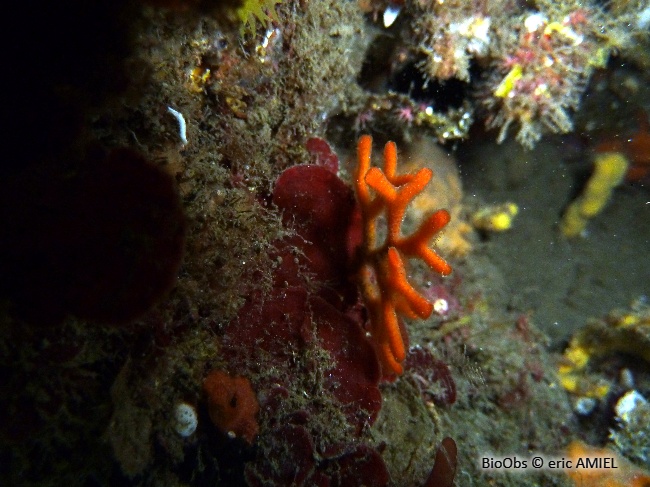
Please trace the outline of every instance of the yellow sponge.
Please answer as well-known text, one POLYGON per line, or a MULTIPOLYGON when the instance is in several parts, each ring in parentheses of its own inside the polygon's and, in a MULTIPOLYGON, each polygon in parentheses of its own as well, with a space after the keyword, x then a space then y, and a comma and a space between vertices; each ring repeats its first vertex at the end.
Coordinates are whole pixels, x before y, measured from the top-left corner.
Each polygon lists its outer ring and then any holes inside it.
POLYGON ((480 209, 472 215, 472 223, 474 227, 480 230, 492 232, 502 232, 511 229, 514 218, 518 214, 519 208, 517 204, 511 202, 507 202, 499 205, 489 206, 480 209))
POLYGON ((581 195, 570 204, 563 217, 560 228, 565 237, 574 237, 579 235, 585 230, 588 220, 600 213, 610 198, 614 188, 621 183, 628 169, 629 161, 623 154, 616 152, 599 153, 594 160, 594 171, 581 195))

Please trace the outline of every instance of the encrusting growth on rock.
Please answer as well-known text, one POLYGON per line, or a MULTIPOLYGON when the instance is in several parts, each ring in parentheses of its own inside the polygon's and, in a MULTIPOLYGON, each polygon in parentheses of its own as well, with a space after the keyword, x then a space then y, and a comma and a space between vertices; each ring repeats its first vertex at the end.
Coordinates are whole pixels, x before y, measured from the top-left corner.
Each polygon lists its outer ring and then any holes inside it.
POLYGON ((405 346, 406 334, 397 315, 425 319, 432 313, 433 305, 408 282, 404 259, 417 257, 423 260, 429 267, 442 275, 449 275, 452 270, 448 263, 429 247, 428 242, 451 220, 447 210, 439 210, 430 215, 411 236, 402 237, 401 225, 407 206, 428 185, 433 173, 429 168, 423 168, 414 174, 396 175, 397 157, 396 145, 392 142, 387 143, 384 150, 384 170, 371 166, 372 138, 364 134, 358 141, 358 165, 354 183, 360 207, 363 226, 363 243, 360 250, 360 267, 359 278, 361 289, 370 317, 372 335, 382 366, 384 375, 401 374, 403 369, 402 364, 406 355, 405 346), (386 238, 382 245, 377 245, 377 220, 383 213, 386 220, 386 238), (370 194, 370 188, 377 194, 373 199, 370 194))
POLYGON ((222 431, 232 437, 240 437, 250 444, 254 442, 259 430, 259 426, 256 417, 260 408, 255 392, 252 388, 250 381, 246 378, 241 376, 231 376, 222 370, 214 370, 204 379, 203 388, 208 400, 208 409, 211 421, 222 431))

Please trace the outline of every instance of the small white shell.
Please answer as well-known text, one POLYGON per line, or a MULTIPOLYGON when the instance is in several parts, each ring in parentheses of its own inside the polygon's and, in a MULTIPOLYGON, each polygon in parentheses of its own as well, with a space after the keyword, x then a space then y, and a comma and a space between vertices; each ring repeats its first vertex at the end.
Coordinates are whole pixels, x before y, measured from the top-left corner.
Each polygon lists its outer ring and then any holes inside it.
POLYGON ((575 401, 574 406, 574 410, 578 415, 583 416, 588 416, 593 412, 596 407, 598 403, 597 399, 589 397, 580 397, 575 401))
POLYGON ((383 17, 383 21, 385 29, 386 28, 390 27, 394 22, 401 11, 401 7, 393 6, 389 6, 384 12, 383 17))
POLYGON ((536 31, 542 26, 548 23, 548 18, 544 14, 540 13, 535 13, 528 16, 524 21, 524 25, 526 29, 530 34, 536 31))
POLYGON ((629 423, 633 416, 638 413, 637 408, 648 408, 648 403, 644 397, 640 393, 634 390, 628 392, 618 400, 615 407, 616 415, 618 420, 624 423, 629 423))
POLYGON ((185 438, 192 435, 197 430, 198 420, 196 409, 192 405, 185 403, 178 403, 175 408, 174 415, 174 429, 178 435, 185 438))

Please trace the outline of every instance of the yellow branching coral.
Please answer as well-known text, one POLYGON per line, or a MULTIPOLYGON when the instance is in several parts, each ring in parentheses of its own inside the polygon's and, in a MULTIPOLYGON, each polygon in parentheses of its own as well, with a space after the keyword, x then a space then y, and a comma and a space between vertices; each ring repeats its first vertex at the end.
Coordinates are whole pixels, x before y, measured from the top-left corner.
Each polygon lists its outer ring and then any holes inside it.
POLYGON ((256 33, 256 22, 259 21, 265 26, 273 20, 277 20, 277 15, 275 11, 275 5, 281 2, 283 0, 243 0, 242 6, 237 9, 236 13, 238 18, 242 23, 240 29, 240 33, 243 35, 247 30, 254 34, 256 33))

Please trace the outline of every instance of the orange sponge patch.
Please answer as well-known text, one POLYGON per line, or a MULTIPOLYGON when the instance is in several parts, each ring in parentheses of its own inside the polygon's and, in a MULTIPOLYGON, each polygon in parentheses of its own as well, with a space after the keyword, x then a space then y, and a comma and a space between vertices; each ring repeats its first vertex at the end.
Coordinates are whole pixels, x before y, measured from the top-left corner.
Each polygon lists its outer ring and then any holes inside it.
POLYGON ((256 395, 248 379, 241 376, 231 376, 222 370, 215 370, 208 375, 203 384, 203 388, 208 400, 209 415, 213 423, 222 431, 232 437, 240 437, 251 445, 259 431, 259 427, 256 417, 260 409, 256 395))

